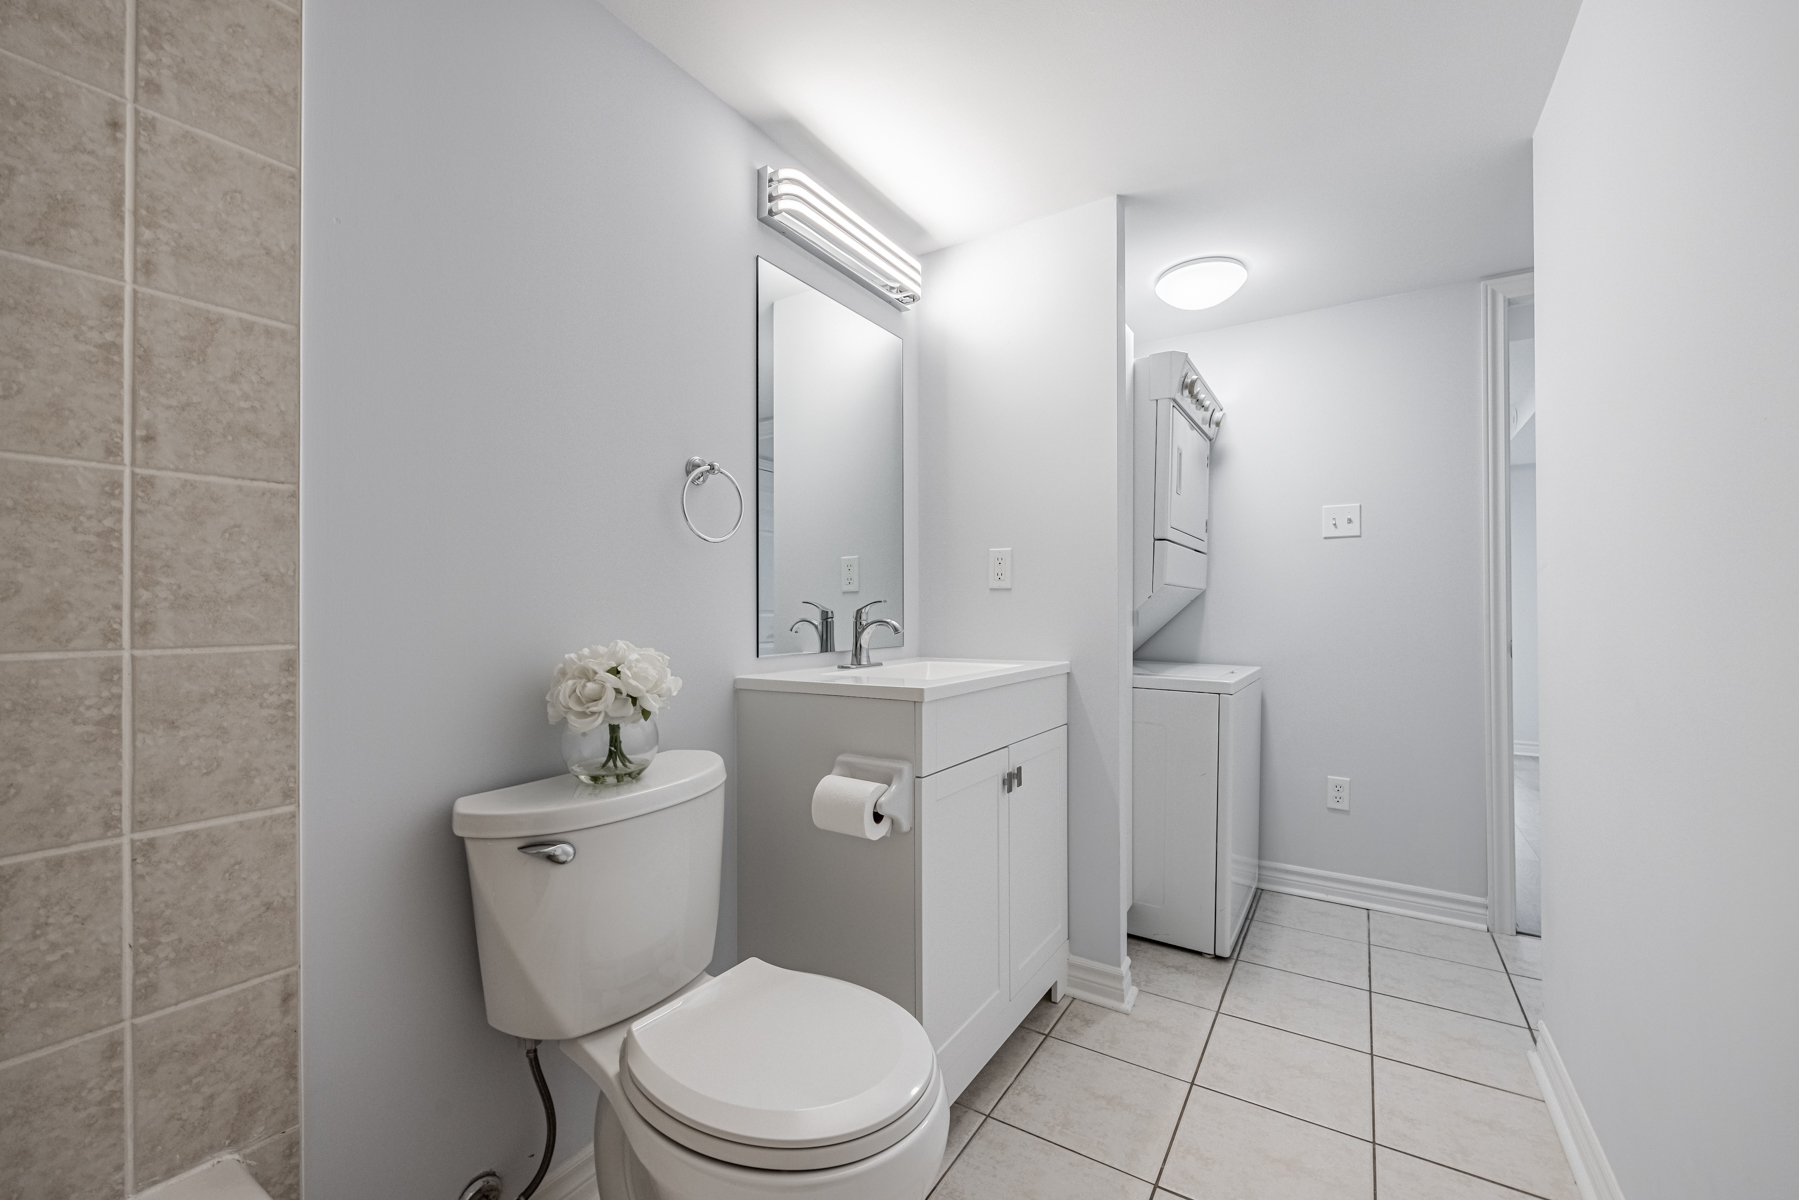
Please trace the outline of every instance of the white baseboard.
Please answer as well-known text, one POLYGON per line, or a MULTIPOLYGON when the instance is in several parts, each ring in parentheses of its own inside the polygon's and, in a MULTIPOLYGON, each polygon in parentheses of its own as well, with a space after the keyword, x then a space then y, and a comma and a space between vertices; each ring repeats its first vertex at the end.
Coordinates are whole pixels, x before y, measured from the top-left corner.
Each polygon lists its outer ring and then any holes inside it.
POLYGON ((1624 1200, 1622 1192, 1566 1069, 1544 1023, 1537 1023, 1537 1048, 1528 1055, 1583 1200, 1624 1200))
POLYGON ((1539 757, 1539 743, 1533 742, 1515 741, 1513 751, 1514 757, 1524 757, 1535 758, 1539 757))
POLYGON ((533 1200, 600 1200, 597 1183, 592 1143, 553 1169, 546 1176, 533 1200))
POLYGON ((1068 979, 1066 990, 1075 997, 1113 1010, 1128 1013, 1133 1010, 1138 990, 1130 980, 1130 960, 1127 956, 1123 967, 1116 967, 1070 955, 1068 959, 1068 979))
POLYGON ((1486 898, 1278 863, 1260 862, 1260 885, 1263 889, 1486 930, 1488 905, 1486 898))

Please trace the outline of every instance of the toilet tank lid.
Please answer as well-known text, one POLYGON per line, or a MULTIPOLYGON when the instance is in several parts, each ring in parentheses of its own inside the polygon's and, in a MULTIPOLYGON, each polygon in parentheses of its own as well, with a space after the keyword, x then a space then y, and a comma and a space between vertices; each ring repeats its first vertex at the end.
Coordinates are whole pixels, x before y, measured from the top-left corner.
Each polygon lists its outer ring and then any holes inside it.
POLYGON ((635 817, 702 796, 725 783, 726 774, 720 755, 705 750, 668 750, 660 753, 637 781, 604 787, 585 784, 568 774, 459 798, 453 808, 453 832, 460 837, 481 839, 533 837, 573 832, 635 817))

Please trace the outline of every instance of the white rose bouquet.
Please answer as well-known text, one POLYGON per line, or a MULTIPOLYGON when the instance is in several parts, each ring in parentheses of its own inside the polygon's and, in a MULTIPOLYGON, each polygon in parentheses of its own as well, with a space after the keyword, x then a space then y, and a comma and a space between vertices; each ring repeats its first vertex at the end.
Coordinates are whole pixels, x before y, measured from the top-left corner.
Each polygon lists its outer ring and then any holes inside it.
POLYGON ((647 740, 647 751, 628 755, 621 739, 621 727, 646 722, 665 707, 680 690, 681 680, 670 673, 667 655, 620 640, 567 654, 557 669, 546 699, 549 723, 565 721, 570 728, 563 745, 572 772, 591 783, 638 778, 655 752, 654 733, 647 740), (584 735, 602 725, 610 726, 603 759, 598 756, 599 746, 588 748, 584 735))

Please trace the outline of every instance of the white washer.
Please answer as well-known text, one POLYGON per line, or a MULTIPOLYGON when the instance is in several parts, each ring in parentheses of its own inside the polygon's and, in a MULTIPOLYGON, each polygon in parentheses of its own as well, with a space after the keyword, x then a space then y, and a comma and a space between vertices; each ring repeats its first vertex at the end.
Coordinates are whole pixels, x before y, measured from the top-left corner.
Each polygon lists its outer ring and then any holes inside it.
POLYGON ((523 1037, 556 1041, 601 1087, 595 1119, 596 1167, 604 1200, 736 1200, 802 1196, 812 1200, 922 1200, 933 1181, 946 1144, 949 1104, 929 1037, 906 1010, 870 989, 749 959, 714 977, 707 975, 717 917, 725 772, 718 754, 668 750, 633 784, 595 789, 566 776, 458 799, 452 825, 467 850, 488 1019, 496 1028, 523 1037))
POLYGON ((1133 902, 1126 921, 1130 934, 1220 956, 1232 954, 1259 881, 1261 668, 1252 666, 1137 661, 1133 674, 1133 902))

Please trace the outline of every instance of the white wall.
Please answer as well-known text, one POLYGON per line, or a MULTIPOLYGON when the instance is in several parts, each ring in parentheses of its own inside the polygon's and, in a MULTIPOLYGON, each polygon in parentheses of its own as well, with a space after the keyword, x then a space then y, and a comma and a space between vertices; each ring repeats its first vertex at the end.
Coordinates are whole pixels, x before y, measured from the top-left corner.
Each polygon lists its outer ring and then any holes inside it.
POLYGON ((1513 745, 1531 748, 1539 743, 1539 643, 1537 597, 1537 519, 1536 468, 1534 463, 1510 466, 1511 600, 1513 688, 1513 745))
POLYGON ((1265 668, 1262 853, 1265 860, 1482 897, 1486 896, 1481 648, 1479 285, 1471 282, 1325 309, 1137 347, 1138 356, 1173 348, 1187 351, 1227 408, 1227 420, 1213 454, 1209 591, 1137 651, 1141 659, 1257 664, 1265 668), (1366 531, 1360 539, 1321 539, 1322 505, 1361 502, 1366 531), (1332 813, 1323 806, 1327 774, 1352 778, 1352 812, 1332 813))
MULTIPOLYGON (((749 125, 590 1, 310 0, 305 27, 303 627, 303 1056, 306 1188, 311 1197, 447 1198, 483 1167, 501 1167, 515 1195, 541 1142, 536 1099, 517 1044, 485 1024, 462 851, 448 825, 455 796, 560 772, 557 730, 545 723, 542 696, 560 653, 621 636, 668 651, 686 687, 663 721, 663 744, 733 752, 732 675, 756 670, 753 517, 734 541, 707 546, 684 529, 678 507, 682 460, 693 453, 717 457, 751 488, 754 476, 756 255, 760 254, 895 331, 905 326, 894 310, 754 220, 754 172, 774 151, 749 125)), ((558 1053, 545 1056, 560 1106, 562 1156, 588 1142, 595 1090, 558 1053)), ((734 846, 727 841, 717 965, 734 962, 734 846)), ((709 483, 697 506, 710 524, 730 519, 729 488, 709 483)))
POLYGON ((921 369, 922 517, 926 530, 922 588, 929 654, 963 657, 1065 659, 1073 664, 1069 693, 1071 953, 1116 967, 1123 963, 1127 878, 1129 766, 1129 506, 1122 461, 1130 446, 1124 432, 1120 205, 1110 197, 927 257, 927 301, 920 307, 921 369), (989 548, 1013 549, 1015 586, 991 591, 985 583, 989 548))
POLYGON ((1537 366, 1543 777, 1546 1021, 1629 1200, 1789 1197, 1799 1177, 1799 1028, 1795 914, 1799 914, 1799 813, 1793 775, 1799 718, 1799 542, 1789 517, 1799 445, 1792 330, 1799 325, 1799 230, 1793 198, 1799 195, 1799 7, 1782 0, 1586 0, 1536 136, 1537 366))

